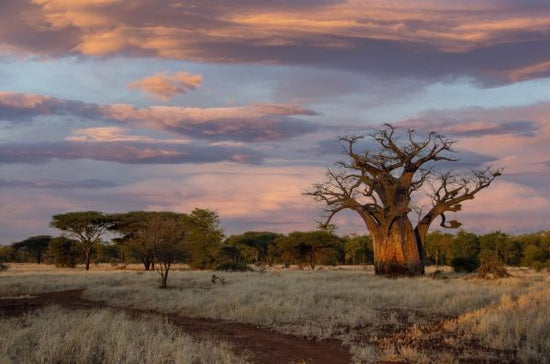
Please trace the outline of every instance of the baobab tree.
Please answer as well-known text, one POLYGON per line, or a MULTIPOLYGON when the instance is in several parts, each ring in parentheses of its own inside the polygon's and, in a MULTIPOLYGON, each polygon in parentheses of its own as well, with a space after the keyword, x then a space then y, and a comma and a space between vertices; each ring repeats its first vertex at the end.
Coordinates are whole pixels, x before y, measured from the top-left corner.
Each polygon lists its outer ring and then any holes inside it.
POLYGON ((495 178, 501 175, 501 171, 488 168, 474 170, 464 174, 439 170, 437 162, 454 162, 459 161, 452 157, 454 140, 434 132, 422 137, 414 129, 404 130, 387 124, 369 135, 376 147, 376 151, 356 151, 359 141, 364 137, 355 135, 340 137, 347 160, 337 162, 335 168, 328 168, 325 181, 314 185, 311 190, 305 193, 326 206, 322 225, 326 226, 336 214, 348 208, 358 213, 364 222, 373 239, 375 273, 383 275, 424 275, 424 253, 423 244, 430 225, 440 216, 442 228, 456 229, 462 224, 456 220, 447 221, 446 213, 460 211, 464 201, 473 199, 478 192, 491 184, 495 178), (413 199, 414 192, 424 192, 432 203, 426 210, 414 203, 420 199, 413 199), (415 212, 418 216, 415 227, 411 218, 415 212))

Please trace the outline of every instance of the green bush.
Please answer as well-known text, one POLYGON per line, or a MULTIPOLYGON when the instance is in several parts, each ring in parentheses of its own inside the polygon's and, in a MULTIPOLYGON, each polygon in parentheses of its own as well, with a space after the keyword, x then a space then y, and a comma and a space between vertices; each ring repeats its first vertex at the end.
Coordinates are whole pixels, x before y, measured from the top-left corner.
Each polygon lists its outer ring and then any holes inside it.
POLYGON ((236 262, 232 262, 228 263, 224 263, 220 264, 215 267, 215 270, 220 271, 252 271, 252 270, 246 263, 242 262, 234 263, 236 262))
POLYGON ((67 267, 74 268, 77 264, 81 254, 80 250, 77 243, 73 240, 63 237, 59 237, 51 240, 49 244, 48 252, 55 265, 59 267, 67 267))
POLYGON ((544 264, 547 259, 547 255, 546 250, 539 246, 534 244, 530 244, 525 248, 523 252, 524 256, 521 262, 523 266, 529 266, 534 268, 539 269, 544 266, 544 264))
POLYGON ((535 269, 535 270, 539 272, 543 270, 549 271, 550 273, 550 260, 548 260, 544 262, 536 261, 531 264, 531 267, 535 269))
POLYGON ((468 257, 456 257, 451 261, 451 265, 455 272, 465 272, 470 273, 475 271, 480 265, 479 260, 477 256, 470 256, 468 257))

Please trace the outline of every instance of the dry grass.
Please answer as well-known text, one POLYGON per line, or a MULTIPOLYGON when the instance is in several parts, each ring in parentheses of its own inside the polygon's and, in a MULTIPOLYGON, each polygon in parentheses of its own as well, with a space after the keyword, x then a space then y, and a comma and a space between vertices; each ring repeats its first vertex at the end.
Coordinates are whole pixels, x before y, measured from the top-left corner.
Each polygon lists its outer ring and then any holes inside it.
POLYGON ((56 307, 49 307, 15 318, 6 318, 0 321, 0 362, 5 363, 175 363, 244 363, 245 360, 234 355, 226 344, 209 341, 198 341, 180 332, 165 322, 144 318, 137 320, 120 313, 116 314, 107 310, 95 311, 69 311, 56 307))
POLYGON ((464 337, 472 337, 481 339, 486 346, 501 350, 515 350, 520 361, 527 363, 550 363, 550 341, 550 287, 546 286, 519 296, 504 295, 498 303, 485 308, 464 314, 454 321, 450 322, 446 325, 447 329, 458 331, 464 337))
MULTIPOLYGON (((488 281, 444 272, 443 277, 448 279, 410 278, 390 279, 375 277, 371 271, 363 268, 329 269, 310 271, 270 269, 264 273, 215 273, 225 278, 226 284, 211 284, 211 272, 187 271, 173 271, 168 282, 172 289, 158 290, 158 278, 155 272, 116 271, 109 267, 97 267, 89 272, 62 269, 44 268, 37 274, 31 266, 15 266, 0 274, 0 296, 25 295, 64 289, 84 288, 86 299, 102 301, 117 306, 141 308, 190 316, 213 318, 254 324, 285 332, 321 339, 330 337, 339 339, 350 346, 357 362, 369 362, 379 358, 406 359, 416 362, 444 361, 452 363, 453 356, 435 352, 411 345, 381 347, 376 345, 384 337, 401 332, 421 338, 422 334, 415 333, 409 328, 427 326, 459 317, 458 323, 445 325, 447 331, 470 335, 482 344, 484 352, 493 348, 512 347, 518 359, 543 358, 542 354, 548 347, 548 331, 550 316, 538 306, 502 306, 508 297, 514 302, 531 302, 533 297, 547 298, 550 279, 548 274, 522 269, 511 269, 512 278, 488 281), (529 334, 511 334, 540 310, 538 324, 525 326, 529 334), (476 312, 488 314, 486 320, 470 319, 476 312)), ((447 337, 446 341, 459 340, 454 337, 447 337)))

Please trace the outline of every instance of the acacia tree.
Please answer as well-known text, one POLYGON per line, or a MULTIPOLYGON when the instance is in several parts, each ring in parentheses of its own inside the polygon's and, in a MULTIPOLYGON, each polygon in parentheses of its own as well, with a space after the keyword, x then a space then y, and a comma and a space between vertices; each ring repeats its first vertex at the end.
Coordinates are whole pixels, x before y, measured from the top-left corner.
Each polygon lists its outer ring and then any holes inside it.
POLYGON ((387 124, 385 126, 372 132, 369 136, 377 147, 376 151, 356 151, 359 141, 364 137, 355 135, 340 137, 347 160, 337 162, 335 168, 329 168, 324 182, 316 184, 305 194, 326 205, 324 220, 321 224, 326 226, 336 214, 345 209, 351 209, 359 214, 373 238, 374 260, 376 274, 389 275, 417 275, 424 274, 424 253, 423 244, 430 225, 436 218, 441 217, 441 227, 446 228, 457 228, 461 225, 457 220, 447 221, 445 213, 461 211, 462 202, 473 199, 479 191, 489 186, 495 178, 501 175, 501 171, 488 168, 473 171, 461 175, 448 171, 437 171, 437 161, 457 162, 451 155, 455 141, 433 131, 422 138, 412 129, 405 131, 387 124), (431 204, 426 211, 414 203, 413 194, 427 190, 422 186, 431 187, 427 195, 431 200, 431 204), (411 212, 417 212, 419 217, 415 227, 410 217, 411 212))
POLYGON ((154 217, 165 218, 182 218, 183 215, 172 212, 164 211, 159 212, 155 211, 131 211, 126 213, 110 214, 113 223, 110 227, 111 231, 121 234, 121 237, 114 239, 123 246, 127 251, 144 265, 145 270, 155 269, 155 265, 154 256, 150 242, 142 239, 134 239, 140 230, 144 229, 148 221, 154 217))
POLYGON ((86 270, 89 270, 92 249, 95 244, 99 242, 102 234, 109 228, 112 223, 112 219, 107 215, 101 212, 93 211, 87 211, 83 212, 70 212, 53 216, 49 226, 62 230, 70 237, 77 239, 82 245, 86 266, 86 270))
POLYGON ((37 264, 41 264, 44 253, 48 250, 48 246, 53 237, 46 235, 39 235, 30 237, 20 242, 13 244, 13 247, 17 250, 22 250, 27 252, 33 256, 37 264))
POLYGON ((248 231, 241 235, 232 235, 226 240, 225 244, 236 247, 240 250, 241 254, 246 258, 248 263, 268 263, 270 259, 269 254, 269 247, 273 245, 276 239, 282 236, 281 234, 271 232, 259 231, 261 232, 253 231, 248 231))
POLYGON ((316 265, 324 263, 334 264, 338 259, 338 248, 342 242, 341 238, 327 231, 319 230, 318 231, 304 232, 295 231, 286 236, 280 236, 274 241, 283 260, 289 263, 291 262, 299 265, 308 264, 312 270, 316 265))
POLYGON ((217 212, 207 209, 195 208, 190 214, 186 214, 182 216, 187 231, 186 240, 186 248, 190 255, 189 263, 192 267, 201 269, 212 268, 215 264, 217 250, 221 247, 224 235, 223 230, 220 225, 220 220, 217 212))
POLYGON ((159 273, 161 280, 161 284, 160 288, 167 288, 167 280, 170 269, 173 263, 184 258, 185 252, 184 238, 186 231, 184 223, 180 216, 176 214, 172 216, 158 214, 149 216, 146 221, 131 240, 135 243, 148 245, 152 253, 154 261, 156 262, 155 270, 159 273))

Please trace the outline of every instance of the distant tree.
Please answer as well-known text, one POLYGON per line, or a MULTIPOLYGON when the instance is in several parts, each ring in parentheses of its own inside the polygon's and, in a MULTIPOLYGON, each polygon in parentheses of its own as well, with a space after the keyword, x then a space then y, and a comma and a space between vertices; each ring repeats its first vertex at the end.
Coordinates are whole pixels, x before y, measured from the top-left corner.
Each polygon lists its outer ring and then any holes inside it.
POLYGON ((121 235, 115 240, 123 249, 128 254, 143 264, 146 271, 155 268, 154 254, 149 241, 140 239, 134 239, 139 231, 145 228, 150 219, 158 217, 163 218, 176 218, 183 219, 184 215, 172 212, 163 211, 159 212, 155 211, 131 211, 131 212, 112 214, 110 216, 112 223, 109 229, 121 235))
POLYGON ((218 214, 212 210, 196 208, 190 214, 182 216, 187 233, 186 240, 187 250, 189 254, 189 264, 193 267, 203 269, 215 267, 217 251, 221 247, 224 236, 221 226, 218 214))
POLYGON ((374 254, 373 249, 372 238, 368 235, 353 235, 349 236, 343 236, 344 244, 345 258, 345 262, 349 264, 373 264, 374 260, 374 254))
POLYGON ((24 251, 30 254, 34 259, 37 264, 41 264, 44 254, 48 251, 48 246, 52 238, 51 236, 47 235, 40 235, 38 236, 33 236, 26 239, 17 243, 13 244, 14 250, 24 251))
POLYGON ((537 269, 543 266, 545 262, 550 258, 547 253, 543 248, 535 244, 531 244, 526 246, 523 252, 524 256, 521 262, 523 266, 528 266, 537 268, 537 269))
POLYGON ((241 254, 241 250, 235 246, 231 245, 224 245, 219 248, 216 256, 216 260, 217 264, 234 263, 239 263, 243 261, 242 255, 241 254))
POLYGON ((75 240, 67 238, 68 237, 60 237, 54 238, 49 242, 48 251, 48 256, 52 259, 54 264, 59 267, 68 267, 73 268, 77 265, 79 258, 81 255, 81 248, 79 247, 79 243, 75 240))
POLYGON ((424 247, 425 245, 426 258, 434 264, 437 265, 442 265, 449 264, 451 260, 452 254, 453 242, 454 238, 452 234, 444 233, 438 230, 427 234, 425 240, 424 247))
POLYGON ((6 246, 0 246, 0 262, 14 262, 15 260, 15 254, 16 256, 15 250, 12 245, 8 245, 6 246))
POLYGON ((338 251, 341 246, 342 242, 341 238, 327 231, 318 230, 310 232, 292 232, 287 236, 283 236, 276 239, 275 243, 283 261, 287 263, 294 263, 299 265, 308 264, 312 270, 319 264, 336 264, 338 261, 338 251))
POLYGON ((480 265, 479 252, 480 254, 480 245, 479 238, 476 234, 467 232, 461 229, 455 237, 453 241, 452 259, 450 263, 456 271, 472 272, 476 270, 480 265))
POLYGON ((167 288, 167 280, 172 264, 179 260, 185 259, 185 244, 184 240, 186 231, 182 219, 176 216, 170 217, 159 215, 148 218, 144 225, 131 240, 134 242, 142 242, 150 247, 153 255, 153 258, 156 263, 156 271, 160 274, 161 282, 160 288, 167 288))
POLYGON ((249 231, 239 235, 233 235, 226 239, 225 244, 236 247, 240 252, 241 255, 245 258, 247 263, 269 263, 269 247, 272 246, 277 238, 283 236, 281 234, 270 232, 261 232, 249 231))
POLYGON ((103 263, 107 263, 116 264, 123 262, 123 252, 121 248, 120 244, 110 243, 106 243, 100 244, 96 247, 95 252, 95 261, 103 263))
POLYGON ((540 269, 544 267, 550 267, 550 230, 545 232, 541 232, 526 234, 517 237, 516 240, 520 241, 524 247, 523 252, 523 257, 521 260, 521 265, 533 267, 540 269))
POLYGON ((358 213, 364 222, 373 239, 375 267, 376 274, 391 275, 415 275, 424 274, 424 241, 429 228, 433 221, 441 216, 441 226, 445 228, 457 228, 461 225, 457 220, 447 221, 445 214, 461 210, 463 202, 473 199, 478 192, 487 187, 502 173, 498 170, 484 169, 461 175, 448 171, 436 172, 436 162, 455 162, 450 153, 455 141, 433 132, 422 138, 414 130, 402 131, 388 124, 382 128, 374 131, 369 136, 377 150, 357 151, 361 136, 349 136, 340 138, 347 160, 339 161, 336 167, 328 169, 325 181, 314 185, 306 194, 312 197, 326 206, 324 224, 328 224, 334 215, 345 209, 350 209, 358 213), (424 191, 423 186, 427 183, 432 186, 432 191, 428 196, 431 200, 431 206, 424 212, 421 207, 414 204, 413 193, 424 191), (414 211, 419 213, 418 223, 414 227, 408 214, 414 211))
POLYGON ((452 257, 477 257, 480 252, 480 244, 479 237, 475 234, 464 230, 460 230, 455 236, 453 240, 452 251, 452 257))
POLYGON ((88 211, 84 212, 70 212, 53 216, 49 226, 62 230, 67 236, 77 239, 81 243, 85 260, 86 270, 89 270, 91 254, 93 248, 96 243, 100 242, 101 235, 109 228, 112 223, 111 217, 101 212, 93 211, 88 211))
POLYGON ((479 237, 480 249, 480 255, 479 253, 480 262, 483 263, 487 261, 497 261, 503 263, 507 263, 509 243, 510 239, 509 235, 504 233, 500 231, 496 231, 488 234, 483 235, 479 237))

